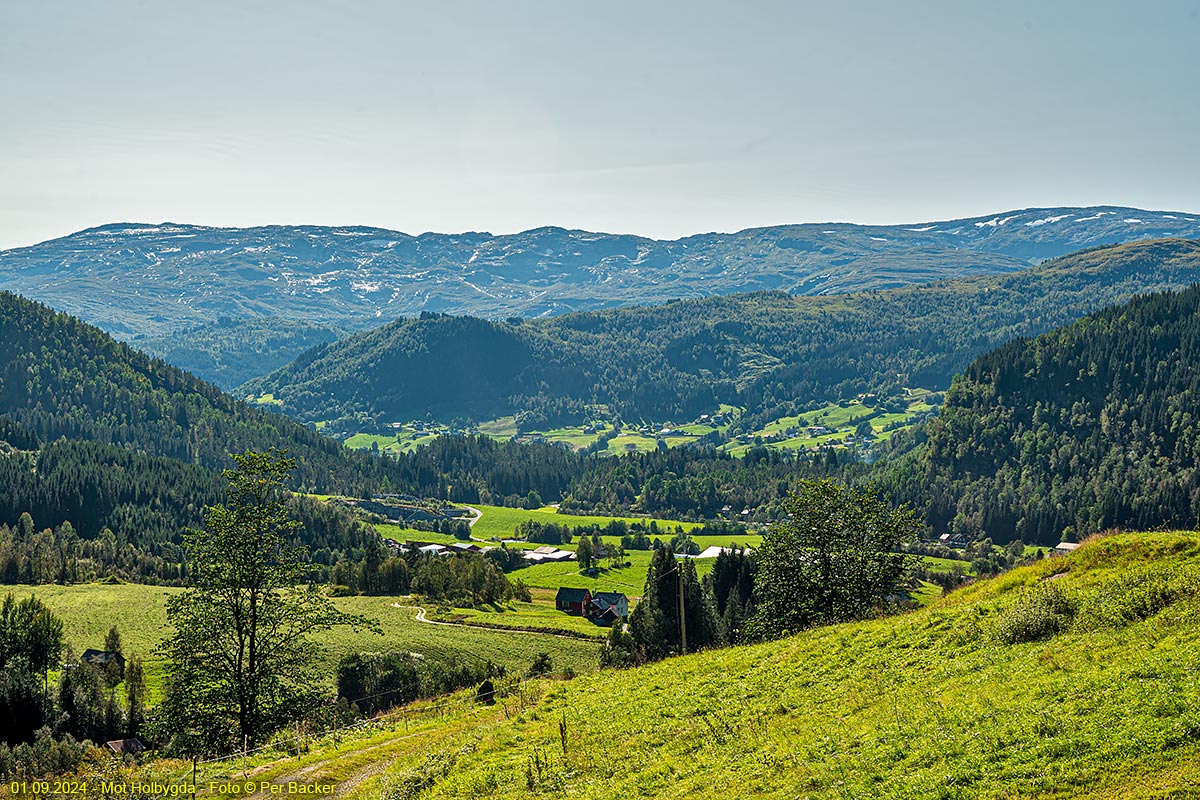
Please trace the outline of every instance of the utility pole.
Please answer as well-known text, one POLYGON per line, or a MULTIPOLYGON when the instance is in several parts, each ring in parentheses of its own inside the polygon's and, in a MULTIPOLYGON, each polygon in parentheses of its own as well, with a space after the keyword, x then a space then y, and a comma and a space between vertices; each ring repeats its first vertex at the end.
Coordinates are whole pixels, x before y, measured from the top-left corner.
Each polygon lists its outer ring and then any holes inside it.
POLYGON ((677 576, 677 585, 678 609, 680 625, 681 641, 681 655, 687 655, 687 636, 685 610, 684 595, 684 585, 682 571, 677 561, 675 569, 677 576))

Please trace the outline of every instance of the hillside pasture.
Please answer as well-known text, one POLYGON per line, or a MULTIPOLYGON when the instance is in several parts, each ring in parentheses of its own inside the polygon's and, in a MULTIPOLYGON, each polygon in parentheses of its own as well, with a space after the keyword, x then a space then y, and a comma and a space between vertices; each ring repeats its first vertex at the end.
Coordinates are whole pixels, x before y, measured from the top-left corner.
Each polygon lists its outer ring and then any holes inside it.
MULTIPOLYGON (((317 649, 321 683, 332 688, 336 663, 345 654, 357 651, 401 650, 456 663, 463 661, 491 661, 514 671, 524 672, 538 652, 548 652, 558 669, 569 667, 579 674, 595 669, 598 665, 599 645, 585 640, 553 637, 533 632, 508 632, 469 627, 439 625, 416 621, 419 598, 370 596, 334 597, 334 604, 345 612, 362 615, 380 624, 382 634, 340 627, 312 636, 317 649)), ((63 620, 66 640, 77 654, 90 647, 101 648, 110 626, 116 625, 121 634, 126 655, 140 654, 144 659, 151 698, 159 696, 166 662, 156 653, 160 644, 169 633, 165 608, 166 598, 182 589, 129 584, 88 584, 67 586, 14 586, 6 588, 19 598, 34 594, 63 620)))
POLYGON ((1199 796, 1200 688, 1193 676, 1200 654, 1200 535, 1193 533, 1119 535, 1090 542, 1081 550, 966 587, 903 615, 810 630, 775 642, 703 652, 642 667, 535 684, 491 708, 474 705, 461 694, 454 711, 411 726, 396 716, 345 742, 320 742, 300 760, 286 753, 256 768, 256 774, 285 777, 296 772, 341 783, 339 791, 350 800, 418 795, 423 798, 640 797, 726 798, 733 795, 816 800, 942 798, 946 800, 1025 798, 1064 800, 1183 798, 1199 796), (1043 618, 1040 605, 1060 592, 1075 612, 1041 633, 1027 626, 1043 618))

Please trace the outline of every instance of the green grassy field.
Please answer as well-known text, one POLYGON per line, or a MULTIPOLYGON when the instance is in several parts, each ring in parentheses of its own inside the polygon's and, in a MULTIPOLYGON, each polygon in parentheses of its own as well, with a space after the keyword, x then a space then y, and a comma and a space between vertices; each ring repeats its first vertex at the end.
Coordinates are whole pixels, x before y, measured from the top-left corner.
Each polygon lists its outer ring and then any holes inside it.
MULTIPOLYGON (((642 596, 652 555, 651 551, 629 551, 625 557, 631 566, 625 567, 600 569, 595 576, 582 575, 576 562, 547 563, 537 564, 510 574, 510 578, 522 580, 527 586, 545 589, 556 589, 561 587, 578 588, 589 588, 592 592, 603 591, 621 592, 631 598, 642 596)), ((695 561, 698 575, 702 577, 713 568, 714 558, 695 561)))
MULTIPOLYGON (((436 723, 406 733, 394 723, 370 734, 369 744, 328 747, 305 756, 306 775, 341 780, 345 796, 448 798, 613 797, 928 798, 1112 798, 1135 799, 1200 797, 1200 681, 1200 534, 1158 533, 1097 539, 1070 556, 1046 560, 964 588, 922 609, 895 617, 818 629, 772 643, 707 652, 631 670, 600 673, 530 691, 535 700, 487 709, 465 706, 436 723), (1045 629, 1056 592, 1074 612, 1045 629)), ((261 766, 264 775, 289 773, 293 760, 261 766)))
MULTIPOLYGON (((806 413, 779 418, 750 433, 747 438, 762 437, 766 447, 784 450, 810 449, 822 445, 838 445, 854 433, 851 429, 859 422, 869 418, 877 441, 889 439, 897 430, 911 426, 919 416, 935 411, 936 407, 928 403, 931 391, 921 388, 909 390, 907 411, 885 413, 858 400, 833 403, 806 413), (812 437, 805 429, 809 426, 825 426, 834 432, 812 437)), ((430 442, 440 433, 449 431, 443 426, 430 426, 415 422, 400 427, 395 434, 354 434, 345 440, 346 446, 353 448, 378 448, 379 452, 392 453, 409 452, 430 442)), ((660 438, 671 448, 686 445, 713 431, 726 431, 742 410, 725 404, 712 413, 725 415, 722 425, 694 420, 670 426, 674 433, 660 438)), ((622 432, 608 441, 607 452, 612 455, 652 451, 658 448, 660 423, 649 422, 654 431, 648 435, 638 432, 639 422, 626 425, 622 432)), ((601 437, 601 431, 584 432, 584 424, 524 433, 518 438, 522 441, 539 440, 567 445, 576 450, 582 450, 594 444, 601 437)), ((515 417, 507 416, 479 424, 473 431, 504 441, 518 435, 515 417)), ((737 456, 742 455, 755 444, 745 441, 729 441, 721 449, 737 456)), ((272 399, 265 395, 262 403, 272 399)), ((611 426, 604 431, 611 434, 611 426)))
MULTIPOLYGON (((489 660, 523 673, 538 652, 548 652, 559 669, 569 667, 581 674, 598 666, 599 644, 522 632, 503 632, 472 628, 441 626, 416 621, 416 610, 406 598, 378 597, 344 597, 333 600, 344 611, 363 615, 378 622, 384 634, 338 628, 315 636, 323 674, 328 676, 326 683, 332 687, 335 663, 344 654, 360 650, 401 650, 449 660, 489 660)), ((77 654, 90 647, 101 648, 110 626, 116 625, 122 636, 126 655, 140 654, 145 660, 148 689, 152 700, 158 696, 165 663, 154 653, 168 631, 164 598, 180 589, 127 584, 115 585, 89 584, 70 586, 17 586, 5 588, 19 597, 35 594, 63 620, 66 639, 77 654)))
POLYGON ((514 416, 507 416, 489 422, 483 423, 478 426, 479 433, 495 438, 505 440, 517 434, 517 428, 514 416))
MULTIPOLYGON (((559 513, 555 508, 549 507, 533 510, 518 509, 499 506, 475 505, 482 512, 482 516, 472 529, 473 536, 482 539, 501 539, 511 537, 517 526, 523 521, 529 519, 545 523, 550 522, 571 527, 598 524, 602 526, 616 518, 629 522, 647 522, 646 518, 626 517, 584 516, 559 513)), ((669 539, 675 527, 680 526, 689 531, 698 527, 698 523, 663 520, 655 520, 658 527, 664 531, 665 538, 669 539)))
POLYGON ((419 541, 446 545, 453 544, 459 541, 454 535, 413 529, 390 523, 374 523, 372 526, 379 534, 385 538, 400 542, 411 541, 419 541))
POLYGON ((513 602, 492 607, 463 609, 457 608, 445 613, 438 613, 433 619, 457 621, 488 626, 515 628, 534 628, 554 632, 587 636, 601 639, 608 635, 608 629, 594 624, 584 618, 566 614, 557 610, 555 606, 555 589, 531 588, 532 602, 513 602))
POLYGON ((282 408, 282 401, 278 399, 271 393, 265 393, 253 398, 248 398, 247 402, 254 405, 265 406, 269 406, 275 408, 282 408))
MULTIPOLYGON (((912 389, 908 397, 909 404, 906 411, 885 413, 857 400, 829 405, 803 414, 778 418, 750 435, 764 438, 783 437, 777 441, 764 441, 764 446, 774 449, 787 450, 811 449, 820 445, 832 445, 841 444, 854 433, 852 429, 865 420, 869 420, 876 440, 886 440, 899 430, 914 424, 919 417, 937 409, 927 401, 932 393, 924 389, 912 389), (816 436, 810 435, 806 429, 811 426, 822 426, 834 432, 816 436), (889 425, 897 426, 888 430, 889 425)), ((749 442, 730 442, 721 448, 734 455, 742 455, 754 445, 749 442)))
POLYGON ((348 447, 354 449, 369 449, 374 445, 380 452, 393 454, 410 452, 431 442, 436 438, 436 434, 416 435, 413 431, 406 429, 392 435, 385 435, 361 433, 354 434, 345 440, 344 444, 348 447))
POLYGON ((976 574, 971 566, 970 562, 953 559, 930 556, 922 556, 921 559, 924 564, 934 570, 939 571, 948 572, 955 569, 962 569, 965 574, 972 575, 976 574))
POLYGON ((348 612, 362 614, 379 622, 384 632, 383 636, 340 629, 322 635, 320 643, 331 667, 342 654, 359 650, 404 650, 450 661, 491 661, 523 674, 539 651, 549 653, 557 669, 570 668, 582 674, 598 667, 599 646, 591 642, 523 632, 503 632, 474 628, 434 625, 416 622, 414 609, 396 598, 380 597, 344 597, 336 600, 338 606, 348 612))

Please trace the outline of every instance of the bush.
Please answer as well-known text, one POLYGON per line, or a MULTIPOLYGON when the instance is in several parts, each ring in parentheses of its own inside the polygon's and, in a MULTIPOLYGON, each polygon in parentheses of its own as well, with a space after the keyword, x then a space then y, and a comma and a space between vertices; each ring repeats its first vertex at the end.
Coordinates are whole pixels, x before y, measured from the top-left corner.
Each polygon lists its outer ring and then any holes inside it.
POLYGON ((1077 604, 1056 585, 1049 583, 1034 588, 1027 597, 1012 606, 1001 614, 994 632, 1000 643, 1011 644, 1035 641, 1050 637, 1068 628, 1074 619, 1077 604))
POLYGON ((528 603, 532 602, 532 596, 529 589, 519 577, 513 584, 513 595, 514 599, 520 602, 528 603))
POLYGON ((551 658, 548 653, 542 652, 536 655, 527 674, 530 677, 536 677, 550 674, 553 670, 553 666, 551 658))

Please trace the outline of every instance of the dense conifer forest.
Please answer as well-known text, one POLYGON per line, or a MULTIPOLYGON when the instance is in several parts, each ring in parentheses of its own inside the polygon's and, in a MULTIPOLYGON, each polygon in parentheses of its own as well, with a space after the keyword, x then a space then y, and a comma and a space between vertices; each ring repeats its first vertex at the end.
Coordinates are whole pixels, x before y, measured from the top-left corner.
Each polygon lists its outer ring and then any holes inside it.
POLYGON ((390 480, 391 463, 345 450, 340 444, 277 414, 254 409, 189 374, 116 341, 98 329, 13 294, 0 292, 0 415, 8 418, 1 429, 21 439, 9 444, 29 450, 35 441, 86 440, 122 446, 147 454, 218 469, 229 466, 228 453, 274 446, 288 450, 301 463, 295 478, 296 488, 322 492, 366 492, 390 480))
POLYGON ((1013 539, 1052 545, 1061 535, 1078 538, 1109 528, 1195 527, 1200 509, 1200 285, 1183 291, 1152 294, 1095 314, 1037 339, 1016 339, 971 363, 949 390, 940 416, 928 424, 928 443, 899 460, 884 474, 894 492, 923 506, 932 529, 953 531, 968 540, 989 537, 1000 543, 1013 539))

